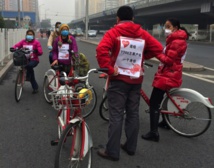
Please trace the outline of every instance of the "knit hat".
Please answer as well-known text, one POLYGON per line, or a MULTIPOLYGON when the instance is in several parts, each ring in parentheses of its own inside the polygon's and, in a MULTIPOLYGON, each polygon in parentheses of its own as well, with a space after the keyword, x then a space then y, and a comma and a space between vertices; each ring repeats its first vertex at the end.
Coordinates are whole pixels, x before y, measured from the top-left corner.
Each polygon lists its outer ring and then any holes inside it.
POLYGON ((63 27, 67 27, 68 31, 69 30, 69 26, 66 24, 61 24, 59 30, 60 33, 63 27))

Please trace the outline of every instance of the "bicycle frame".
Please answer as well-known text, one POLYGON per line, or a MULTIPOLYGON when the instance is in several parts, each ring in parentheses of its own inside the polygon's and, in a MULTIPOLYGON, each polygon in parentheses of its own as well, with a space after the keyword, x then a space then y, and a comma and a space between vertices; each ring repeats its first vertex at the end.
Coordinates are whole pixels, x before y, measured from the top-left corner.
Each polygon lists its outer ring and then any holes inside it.
MULTIPOLYGON (((214 108, 214 107, 211 102, 211 99, 205 97, 196 91, 186 88, 177 88, 169 91, 166 91, 166 93, 162 101, 161 106, 161 110, 160 112, 164 114, 170 114, 176 116, 180 116, 184 114, 185 113, 183 109, 185 109, 187 105, 191 102, 195 101, 196 102, 201 102, 206 106, 209 108, 214 108)), ((142 88, 140 91, 141 96, 148 106, 150 105, 149 101, 150 101, 149 97, 146 94, 142 88)), ((104 87, 104 91, 103 95, 105 95, 108 88, 109 82, 109 77, 107 77, 106 80, 104 87)))

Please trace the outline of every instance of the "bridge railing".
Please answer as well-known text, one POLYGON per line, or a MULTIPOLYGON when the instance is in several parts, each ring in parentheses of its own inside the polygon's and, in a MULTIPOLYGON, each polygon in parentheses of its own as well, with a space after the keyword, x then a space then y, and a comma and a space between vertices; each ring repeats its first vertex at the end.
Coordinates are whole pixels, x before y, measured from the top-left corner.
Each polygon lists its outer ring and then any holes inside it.
POLYGON ((4 64, 4 60, 7 59, 5 58, 10 59, 11 55, 10 50, 9 52, 10 47, 11 47, 15 44, 22 39, 24 39, 26 33, 26 29, 0 29, 0 65, 3 66, 4 64))

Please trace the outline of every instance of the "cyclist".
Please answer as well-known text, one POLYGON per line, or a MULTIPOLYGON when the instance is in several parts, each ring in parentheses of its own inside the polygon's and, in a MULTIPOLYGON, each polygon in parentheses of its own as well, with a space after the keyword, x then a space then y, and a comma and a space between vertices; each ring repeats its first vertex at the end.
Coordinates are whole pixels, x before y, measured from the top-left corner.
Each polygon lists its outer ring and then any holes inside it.
POLYGON ((69 26, 66 24, 62 24, 59 29, 59 31, 60 35, 58 36, 54 42, 53 47, 53 63, 50 65, 52 66, 56 64, 63 65, 63 71, 65 71, 68 75, 70 71, 70 70, 73 65, 72 54, 72 50, 75 54, 75 57, 79 56, 77 55, 78 49, 77 44, 75 38, 71 35, 69 35, 69 26))
POLYGON ((47 45, 50 52, 49 53, 49 61, 51 65, 53 61, 52 60, 52 54, 53 56, 52 52, 53 46, 52 48, 55 39, 59 36, 59 28, 61 24, 61 22, 56 22, 55 25, 55 31, 51 32, 50 36, 49 37, 47 45))
POLYGON ((22 40, 13 46, 10 50, 12 53, 15 49, 26 48, 29 50, 30 50, 29 58, 29 62, 25 67, 27 71, 26 76, 26 80, 31 82, 32 88, 33 88, 33 92, 32 93, 34 94, 38 92, 38 85, 35 78, 34 70, 33 68, 37 66, 39 62, 39 60, 38 56, 40 56, 44 53, 43 52, 41 45, 39 41, 35 39, 35 34, 33 30, 27 30, 25 39, 22 40))
POLYGON ((153 90, 150 99, 150 131, 146 135, 142 135, 142 139, 149 140, 158 142, 159 140, 158 126, 164 128, 169 129, 169 128, 164 119, 158 124, 160 112, 159 108, 164 96, 165 92, 170 89, 180 87, 182 83, 182 74, 183 62, 185 58, 186 54, 187 46, 188 33, 185 28, 180 27, 180 23, 176 18, 166 19, 165 28, 166 42, 166 46, 164 50, 164 55, 160 55, 158 58, 161 62, 155 75, 153 83, 153 90))
POLYGON ((109 120, 108 141, 106 147, 98 150, 98 155, 106 159, 109 159, 115 161, 119 160, 120 154, 120 147, 129 155, 134 155, 136 150, 139 130, 139 112, 140 94, 141 84, 143 80, 143 56, 147 54, 156 55, 162 54, 163 48, 161 44, 146 31, 141 28, 141 25, 136 24, 132 21, 134 17, 132 8, 128 6, 121 6, 117 12, 117 25, 107 31, 96 49, 97 53, 96 57, 99 65, 102 68, 108 68, 108 73, 110 81, 108 91, 107 91, 109 110, 109 120), (120 144, 124 114, 124 110, 126 110, 125 128, 126 140, 125 144, 120 144))

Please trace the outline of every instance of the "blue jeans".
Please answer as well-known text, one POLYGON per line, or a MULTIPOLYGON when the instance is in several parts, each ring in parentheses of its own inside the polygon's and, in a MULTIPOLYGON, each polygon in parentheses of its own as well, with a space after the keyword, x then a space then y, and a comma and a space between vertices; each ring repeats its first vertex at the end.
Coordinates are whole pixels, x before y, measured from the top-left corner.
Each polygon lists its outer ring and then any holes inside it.
POLYGON ((25 66, 25 67, 27 71, 27 75, 26 73, 27 78, 29 78, 33 89, 36 90, 38 89, 38 85, 35 79, 34 70, 33 68, 37 66, 39 62, 37 61, 31 61, 28 63, 29 64, 25 66))

